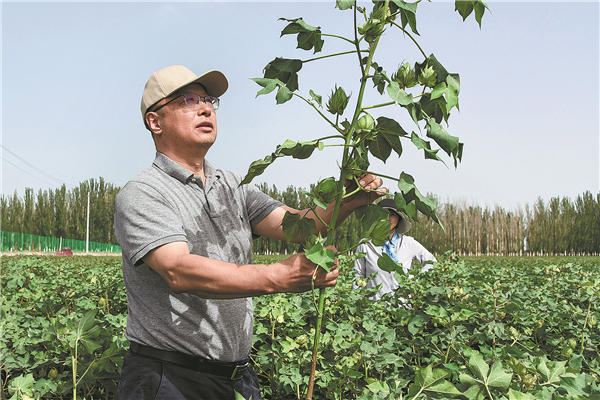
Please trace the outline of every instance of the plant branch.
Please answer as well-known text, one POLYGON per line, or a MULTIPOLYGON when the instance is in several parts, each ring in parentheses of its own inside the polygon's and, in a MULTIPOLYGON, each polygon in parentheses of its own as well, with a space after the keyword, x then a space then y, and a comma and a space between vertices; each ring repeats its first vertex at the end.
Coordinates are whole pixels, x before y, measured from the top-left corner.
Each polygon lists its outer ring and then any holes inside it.
POLYGON ((336 53, 328 55, 316 57, 311 59, 303 60, 300 62, 305 63, 318 60, 321 59, 342 55, 354 53, 358 51, 360 55, 360 52, 367 52, 370 50, 362 49, 364 50, 358 49, 357 50, 353 50, 344 52, 336 53))
MULTIPOLYGON (((298 97, 303 100, 317 111, 322 118, 326 120, 329 124, 341 134, 343 135, 343 131, 339 129, 339 127, 335 124, 328 118, 311 102, 305 98, 301 95, 294 92, 293 95, 298 97)), ((338 135, 334 136, 335 137, 338 135)))
POLYGON ((321 33, 321 36, 333 37, 341 39, 353 44, 355 43, 351 40, 345 37, 333 34, 329 34, 321 33))
POLYGON ((391 22, 391 23, 403 31, 415 44, 423 55, 426 60, 428 57, 419 44, 413 36, 405 29, 399 25, 394 21, 391 22))
POLYGON ((357 13, 357 8, 356 5, 353 9, 354 13, 354 33, 355 39, 354 43, 357 50, 357 55, 359 60, 359 64, 361 71, 361 76, 364 76, 365 74, 364 68, 360 54, 360 52, 358 52, 359 48, 359 43, 357 32, 357 23, 356 19, 357 13))
POLYGON ((346 254, 354 250, 359 247, 359 246, 368 242, 369 242, 369 239, 362 239, 359 243, 344 250, 339 252, 338 254, 346 254))
POLYGON ((390 101, 392 102, 388 102, 376 105, 370 106, 362 107, 362 111, 363 110, 369 109, 382 107, 395 104, 397 103, 394 101, 390 101))

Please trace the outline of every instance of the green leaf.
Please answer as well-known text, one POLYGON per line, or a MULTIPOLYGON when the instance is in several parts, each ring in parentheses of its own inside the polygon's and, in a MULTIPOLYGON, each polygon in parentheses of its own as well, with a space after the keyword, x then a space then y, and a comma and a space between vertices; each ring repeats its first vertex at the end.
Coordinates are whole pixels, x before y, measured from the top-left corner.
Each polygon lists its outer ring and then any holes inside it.
POLYGON ((298 72, 302 67, 302 61, 298 59, 275 58, 274 60, 267 64, 264 69, 264 78, 278 79, 292 92, 298 89, 298 72))
POLYGON ((285 156, 291 156, 297 159, 304 159, 309 157, 319 145, 319 141, 303 142, 295 142, 288 139, 283 144, 278 146, 274 152, 263 159, 254 161, 250 165, 247 174, 239 185, 250 183, 254 177, 258 176, 263 173, 266 168, 274 162, 277 158, 285 156))
POLYGON ((321 51, 324 42, 321 37, 320 27, 315 27, 308 24, 301 18, 293 19, 280 18, 280 20, 284 20, 290 22, 281 32, 281 36, 289 34, 298 34, 297 39, 298 46, 296 47, 306 50, 314 49, 314 53, 321 51))
POLYGON ((329 249, 324 249, 321 242, 317 242, 309 249, 305 253, 306 257, 311 261, 324 269, 325 269, 328 273, 335 264, 335 254, 333 250, 329 249))
POLYGON ((322 106, 322 96, 318 95, 311 89, 310 91, 309 89, 309 93, 312 98, 312 99, 316 101, 321 108, 322 106))
POLYGON ((95 322, 95 317, 97 313, 95 310, 93 310, 86 312, 83 317, 79 320, 77 330, 77 336, 81 337, 82 336, 93 327, 95 322))
POLYGON ((449 135, 439 124, 432 119, 428 119, 426 126, 427 132, 427 136, 431 138, 449 155, 453 154, 457 151, 459 142, 459 138, 454 136, 449 135))
POLYGON ((469 1, 457 0, 455 2, 455 11, 456 11, 460 14, 463 19, 463 21, 472 13, 473 9, 473 1, 469 1))
POLYGON ((251 182, 253 178, 262 174, 267 167, 273 163, 276 158, 268 154, 264 159, 255 161, 251 163, 245 177, 241 182, 240 185, 247 184, 251 182))
POLYGON ((409 387, 409 396, 414 396, 418 393, 424 391, 442 394, 450 396, 454 396, 461 395, 461 392, 456 389, 453 384, 444 379, 449 375, 449 371, 439 368, 434 369, 431 364, 426 367, 420 369, 416 372, 414 384, 409 387))
POLYGON ((401 273, 403 272, 402 265, 399 264, 392 260, 390 256, 386 253, 382 253, 380 257, 378 258, 377 263, 378 267, 387 272, 395 272, 397 271, 401 273))
POLYGON ((434 87, 430 95, 430 97, 432 100, 440 97, 446 93, 447 87, 447 86, 445 82, 441 82, 434 87))
POLYGON ((318 145, 318 141, 302 142, 301 141, 295 142, 288 139, 282 145, 278 146, 275 152, 276 156, 291 156, 296 159, 305 159, 311 156, 315 149, 318 145))
POLYGON ((585 392, 586 384, 585 374, 580 374, 576 376, 564 376, 560 377, 560 388, 565 390, 571 396, 575 397, 580 396, 584 396, 589 398, 589 394, 585 392))
POLYGON ((390 233, 390 224, 388 220, 379 221, 372 226, 364 235, 368 237, 372 240, 373 244, 378 246, 383 245, 388 238, 390 233))
POLYGON ((341 9, 339 10, 344 10, 352 8, 356 4, 356 0, 336 0, 336 8, 341 9))
POLYGON ((454 107, 459 108, 458 101, 458 96, 460 89, 460 79, 458 74, 449 74, 446 78, 447 87, 446 94, 446 101, 447 113, 454 107))
POLYGON ((328 204, 334 200, 337 194, 338 188, 338 182, 333 177, 329 177, 320 181, 315 187, 312 191, 313 199, 317 205, 318 205, 322 208, 326 209, 328 204))
POLYGON ((368 147, 372 155, 384 162, 385 162, 390 155, 392 149, 390 145, 383 134, 380 134, 375 137, 375 139, 369 142, 368 147))
POLYGON ((474 375, 475 373, 475 377, 483 382, 485 382, 487 378, 489 370, 489 366, 483 359, 481 354, 475 351, 471 356, 468 363, 469 368, 474 375))
POLYGON ((479 385, 472 385, 472 386, 467 389, 467 390, 463 392, 463 394, 467 399, 472 400, 483 400, 487 398, 484 387, 479 385))
POLYGON ((538 361, 537 369, 545 380, 544 384, 554 384, 560 382, 560 376, 566 373, 566 361, 554 362, 548 361, 545 356, 538 361))
POLYGON ((474 3, 475 17, 475 18, 481 29, 481 24, 482 18, 487 7, 485 3, 482 2, 484 1, 479 0, 474 3))
POLYGON ((397 82, 393 81, 388 85, 387 90, 389 96, 397 103, 404 106, 411 104, 413 102, 413 98, 412 94, 405 92, 400 86, 397 82))
POLYGON ((404 172, 402 172, 399 178, 398 184, 398 188, 402 191, 403 195, 415 189, 414 180, 414 179, 411 175, 404 172))
POLYGON ((509 387, 512 378, 512 374, 506 373, 502 368, 502 364, 500 360, 498 360, 492 365, 490 373, 487 379, 487 385, 493 387, 505 389, 509 387))
POLYGON ((290 22, 282 31, 280 37, 287 34, 296 34, 302 32, 314 32, 320 30, 320 27, 315 27, 308 24, 301 17, 294 19, 280 18, 278 19, 290 22))
POLYGON ((435 73, 435 81, 432 87, 442 82, 445 82, 447 77, 449 73, 437 59, 434 54, 430 54, 426 61, 427 67, 432 69, 435 73))
POLYGON ((372 239, 375 245, 383 245, 383 244, 389 235, 390 229, 390 224, 388 220, 388 211, 374 204, 369 204, 369 205, 361 207, 356 211, 356 215, 362 228, 363 236, 372 239))
POLYGON ((293 97, 293 93, 285 86, 281 86, 278 91, 276 97, 276 104, 280 104, 284 103, 288 101, 293 97))
POLYGON ((405 136, 408 134, 404 130, 395 120, 384 117, 379 117, 377 120, 377 124, 376 129, 381 137, 383 137, 392 149, 396 152, 398 156, 401 156, 403 149, 400 141, 399 136, 405 136))
POLYGON ((529 393, 524 393, 517 391, 513 389, 509 389, 508 394, 508 399, 511 400, 535 400, 535 396, 529 393))
POLYGON ((447 396, 459 396, 463 394, 450 382, 446 380, 443 380, 433 385, 426 389, 428 393, 429 392, 436 393, 447 396))
POLYGON ((271 92, 277 87, 281 85, 283 85, 283 83, 277 79, 263 78, 252 78, 252 80, 256 82, 258 84, 264 88, 257 92, 256 97, 261 96, 259 95, 267 94, 271 92))
POLYGON ((310 218, 303 218, 299 215, 286 211, 286 212, 282 221, 282 230, 287 241, 293 241, 297 239, 303 242, 312 234, 316 233, 316 228, 315 221, 310 218))
POLYGON ((250 399, 247 399, 236 390, 234 390, 235 396, 235 400, 252 400, 252 396, 251 395, 250 399))
POLYGON ((400 10, 401 16, 401 24, 404 29, 408 23, 411 29, 415 34, 419 34, 416 27, 416 17, 417 3, 409 3, 402 0, 392 0, 392 3, 397 6, 400 10))
POLYGON ((437 154, 440 149, 432 150, 429 142, 424 140, 419 137, 416 133, 412 132, 411 137, 411 142, 419 149, 424 149, 424 155, 425 159, 433 159, 437 160, 442 161, 437 154))
POLYGON ((392 119, 384 117, 378 117, 377 120, 377 124, 376 129, 380 132, 384 133, 388 135, 399 136, 407 136, 408 134, 401 126, 398 122, 392 119))

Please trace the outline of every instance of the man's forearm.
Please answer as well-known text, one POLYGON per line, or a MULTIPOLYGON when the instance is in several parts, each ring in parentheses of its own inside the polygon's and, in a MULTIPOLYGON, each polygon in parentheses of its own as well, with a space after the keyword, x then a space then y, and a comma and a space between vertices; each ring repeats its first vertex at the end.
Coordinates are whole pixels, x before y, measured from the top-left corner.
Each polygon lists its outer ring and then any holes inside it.
POLYGON ((204 298, 218 298, 225 299, 257 296, 277 292, 276 277, 272 265, 238 264, 231 263, 191 254, 180 255, 171 262, 165 265, 160 273, 173 291, 191 293, 204 298))

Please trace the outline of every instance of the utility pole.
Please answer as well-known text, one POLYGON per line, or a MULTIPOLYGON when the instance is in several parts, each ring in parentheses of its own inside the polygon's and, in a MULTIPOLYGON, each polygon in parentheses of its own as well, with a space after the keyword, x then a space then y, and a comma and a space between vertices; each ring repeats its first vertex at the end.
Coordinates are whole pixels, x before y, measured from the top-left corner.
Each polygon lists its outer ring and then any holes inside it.
POLYGON ((90 206, 90 194, 88 190, 87 203, 87 213, 86 232, 86 253, 90 252, 89 251, 89 226, 90 206))

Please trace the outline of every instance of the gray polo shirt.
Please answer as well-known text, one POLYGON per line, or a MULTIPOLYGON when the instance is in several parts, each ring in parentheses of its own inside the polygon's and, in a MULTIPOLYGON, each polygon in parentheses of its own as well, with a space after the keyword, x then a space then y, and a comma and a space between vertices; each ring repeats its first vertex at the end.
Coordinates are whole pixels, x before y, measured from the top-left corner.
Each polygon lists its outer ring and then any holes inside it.
POLYGON ((129 340, 157 348, 201 356, 210 359, 225 361, 234 361, 248 356, 252 342, 253 306, 251 298, 229 299, 204 299, 188 293, 174 293, 157 273, 143 262, 143 257, 150 251, 162 245, 173 242, 186 242, 191 253, 232 263, 247 264, 252 262, 252 229, 271 212, 283 204, 265 195, 253 185, 238 186, 241 179, 238 175, 213 167, 205 160, 206 187, 202 185, 202 180, 161 153, 157 153, 153 165, 127 183, 117 195, 115 206, 115 234, 122 248, 123 258, 123 273, 127 296, 128 311, 126 336, 129 340))

